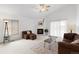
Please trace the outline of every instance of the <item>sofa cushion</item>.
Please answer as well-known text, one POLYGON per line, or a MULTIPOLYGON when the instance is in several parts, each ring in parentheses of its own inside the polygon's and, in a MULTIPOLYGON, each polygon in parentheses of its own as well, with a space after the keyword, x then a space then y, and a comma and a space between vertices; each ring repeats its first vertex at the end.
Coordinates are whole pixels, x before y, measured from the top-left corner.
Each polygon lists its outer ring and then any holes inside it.
POLYGON ((72 40, 64 39, 63 42, 70 43, 72 42, 72 40))

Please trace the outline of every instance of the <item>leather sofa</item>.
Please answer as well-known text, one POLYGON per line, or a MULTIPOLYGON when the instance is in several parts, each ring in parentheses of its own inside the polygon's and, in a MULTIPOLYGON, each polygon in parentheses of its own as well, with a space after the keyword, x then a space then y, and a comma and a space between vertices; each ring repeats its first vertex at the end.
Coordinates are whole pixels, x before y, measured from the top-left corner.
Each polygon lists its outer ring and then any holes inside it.
POLYGON ((32 31, 28 30, 30 31, 22 31, 22 38, 25 39, 32 39, 33 40, 37 38, 36 34, 32 33, 32 31), (29 32, 29 33, 28 34, 28 32, 29 32))
POLYGON ((66 33, 65 32, 64 37, 62 42, 58 42, 58 53, 61 54, 70 54, 79 53, 79 44, 70 44, 76 40, 75 37, 79 34, 73 33, 66 33))

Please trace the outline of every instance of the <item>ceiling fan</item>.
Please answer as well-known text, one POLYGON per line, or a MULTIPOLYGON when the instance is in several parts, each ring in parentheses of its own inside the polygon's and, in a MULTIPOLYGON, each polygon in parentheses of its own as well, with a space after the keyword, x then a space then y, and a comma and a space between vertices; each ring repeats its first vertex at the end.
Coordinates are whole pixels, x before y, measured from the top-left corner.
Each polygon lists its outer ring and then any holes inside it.
POLYGON ((48 9, 50 6, 46 4, 41 4, 39 5, 40 11, 40 12, 44 12, 49 10, 48 9))

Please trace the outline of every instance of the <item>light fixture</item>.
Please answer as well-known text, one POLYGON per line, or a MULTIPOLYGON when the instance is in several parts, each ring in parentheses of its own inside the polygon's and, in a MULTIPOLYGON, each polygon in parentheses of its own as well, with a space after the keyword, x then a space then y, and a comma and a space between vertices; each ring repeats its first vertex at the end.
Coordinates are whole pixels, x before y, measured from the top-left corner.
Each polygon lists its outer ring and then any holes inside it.
POLYGON ((46 4, 40 4, 39 9, 40 7, 40 12, 44 12, 49 10, 48 9, 50 6, 46 4))
POLYGON ((8 21, 4 21, 4 23, 8 23, 8 21))
POLYGON ((5 23, 4 27, 5 25, 4 32, 4 38, 3 42, 4 44, 7 39, 9 42, 9 36, 8 25, 8 21, 6 20, 3 22, 5 23))

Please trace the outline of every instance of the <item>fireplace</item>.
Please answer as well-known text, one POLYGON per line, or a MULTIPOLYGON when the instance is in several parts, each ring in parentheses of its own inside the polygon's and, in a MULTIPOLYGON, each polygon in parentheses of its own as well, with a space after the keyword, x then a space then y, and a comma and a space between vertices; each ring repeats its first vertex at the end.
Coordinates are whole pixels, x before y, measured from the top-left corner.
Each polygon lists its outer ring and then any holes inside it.
POLYGON ((43 34, 44 33, 43 29, 37 29, 37 34, 43 34))

